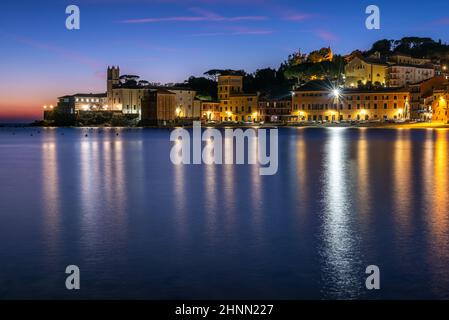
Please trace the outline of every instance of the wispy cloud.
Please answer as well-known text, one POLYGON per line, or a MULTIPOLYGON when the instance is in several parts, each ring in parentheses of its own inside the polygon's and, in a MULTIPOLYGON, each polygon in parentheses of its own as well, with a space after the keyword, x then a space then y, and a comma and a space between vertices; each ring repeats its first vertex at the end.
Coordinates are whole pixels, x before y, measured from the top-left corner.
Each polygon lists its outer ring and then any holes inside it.
POLYGON ((292 13, 294 14, 289 14, 285 15, 284 19, 290 21, 303 21, 307 19, 309 19, 313 16, 311 14, 301 13, 292 13))
POLYGON ((269 19, 265 16, 254 16, 250 15, 226 17, 215 13, 198 8, 193 8, 189 9, 198 15, 190 16, 181 16, 159 17, 139 18, 127 19, 119 21, 119 23, 130 24, 156 23, 169 22, 220 22, 224 21, 228 22, 249 21, 260 21, 269 19))
POLYGON ((219 36, 229 36, 250 35, 268 35, 273 33, 273 31, 269 30, 251 30, 247 31, 243 31, 223 32, 210 32, 192 34, 190 35, 196 37, 219 36))
POLYGON ((444 18, 442 19, 437 20, 433 23, 435 24, 440 25, 449 25, 449 18, 444 18))
POLYGON ((339 38, 334 34, 326 30, 319 30, 315 31, 315 33, 317 36, 323 40, 330 41, 335 41, 339 38))
POLYGON ((37 49, 44 50, 50 52, 67 60, 73 61, 80 64, 87 66, 91 68, 96 69, 103 65, 103 63, 73 51, 74 50, 68 50, 62 47, 57 46, 52 44, 46 43, 29 38, 26 37, 4 32, 0 30, 0 34, 9 38, 17 42, 37 49))
POLYGON ((190 36, 198 37, 217 36, 234 36, 255 35, 268 35, 273 33, 273 30, 269 29, 258 29, 242 27, 228 27, 223 30, 224 31, 220 30, 215 32, 204 32, 191 34, 190 36))

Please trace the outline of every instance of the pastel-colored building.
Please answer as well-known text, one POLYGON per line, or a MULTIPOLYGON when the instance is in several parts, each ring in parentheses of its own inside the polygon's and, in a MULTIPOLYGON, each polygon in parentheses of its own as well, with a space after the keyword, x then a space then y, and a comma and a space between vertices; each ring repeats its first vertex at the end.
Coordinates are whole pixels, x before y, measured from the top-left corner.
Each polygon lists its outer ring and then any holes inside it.
POLYGON ((258 103, 258 95, 254 94, 244 93, 243 88, 243 76, 237 75, 220 75, 218 79, 218 95, 220 102, 220 121, 231 121, 237 122, 239 121, 250 122, 261 121, 257 111, 258 103))
POLYGON ((446 84, 434 90, 433 96, 432 109, 433 116, 431 121, 436 122, 449 123, 449 84, 446 84))
POLYGON ((202 101, 201 104, 202 115, 202 119, 208 122, 213 121, 217 122, 221 121, 222 118, 221 113, 221 109, 220 102, 218 101, 202 101))
POLYGON ((377 83, 383 85, 386 83, 387 64, 378 61, 374 59, 368 58, 364 58, 361 56, 355 56, 346 64, 345 68, 346 86, 349 87, 356 87, 360 84, 366 84, 370 82, 374 84, 377 83))
POLYGON ((432 112, 431 112, 433 100, 433 94, 434 90, 442 85, 447 82, 446 78, 443 76, 437 76, 430 79, 425 80, 417 83, 411 84, 407 87, 410 91, 410 99, 411 115, 411 119, 418 120, 425 120, 427 121, 432 119, 432 112))
POLYGON ((127 115, 137 115, 139 119, 143 119, 142 114, 142 102, 149 93, 156 90, 167 90, 175 94, 175 102, 176 118, 199 119, 201 116, 198 102, 195 109, 195 102, 196 91, 186 87, 178 87, 158 86, 152 85, 148 82, 143 80, 137 81, 138 76, 120 76, 120 67, 108 67, 107 74, 107 101, 110 110, 117 110, 127 115))
POLYGON ((104 111, 109 110, 107 103, 107 95, 104 93, 93 94, 91 93, 88 94, 84 93, 76 93, 78 94, 62 96, 58 98, 58 102, 57 107, 61 112, 68 113, 76 113, 80 111, 104 111))
POLYGON ((350 88, 338 89, 334 87, 332 83, 328 81, 316 80, 308 83, 294 91, 292 99, 292 115, 297 116, 299 121, 321 121, 325 122, 340 121, 369 121, 405 120, 410 118, 410 94, 408 90, 404 88, 378 88, 374 89, 358 88, 350 88))
POLYGON ((420 65, 416 66, 414 65, 398 64, 387 67, 387 86, 392 87, 403 87, 409 84, 420 82, 435 77, 435 72, 433 66, 420 65))
POLYGON ((269 122, 288 122, 292 120, 292 100, 290 96, 283 99, 267 99, 259 100, 258 105, 258 112, 262 120, 269 122))

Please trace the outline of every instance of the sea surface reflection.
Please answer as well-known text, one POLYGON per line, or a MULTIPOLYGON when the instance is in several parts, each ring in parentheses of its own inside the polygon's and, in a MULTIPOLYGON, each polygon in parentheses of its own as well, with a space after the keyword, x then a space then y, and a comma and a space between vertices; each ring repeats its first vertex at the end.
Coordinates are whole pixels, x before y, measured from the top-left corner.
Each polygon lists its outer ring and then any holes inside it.
MULTIPOLYGON (((161 129, 68 129, 0 128, 0 298, 70 298, 223 299, 400 298, 449 298, 449 200, 448 151, 449 130, 322 129, 288 128, 279 130, 279 170, 275 176, 260 176, 258 167, 253 165, 201 165, 175 166, 170 161, 170 131, 161 129), (79 265, 82 275, 82 290, 75 293, 65 289, 65 267, 70 264, 79 265), (365 268, 373 263, 381 269, 381 291, 368 291, 365 287, 365 268)), ((233 152, 231 141, 225 141, 223 153, 233 152)), ((249 152, 258 152, 254 146, 249 152)))

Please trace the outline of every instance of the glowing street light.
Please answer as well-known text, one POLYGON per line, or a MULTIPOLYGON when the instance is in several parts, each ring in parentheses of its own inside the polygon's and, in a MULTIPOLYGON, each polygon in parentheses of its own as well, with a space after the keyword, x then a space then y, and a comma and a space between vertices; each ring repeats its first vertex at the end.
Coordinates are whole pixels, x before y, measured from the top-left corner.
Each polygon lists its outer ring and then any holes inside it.
POLYGON ((341 93, 342 93, 340 89, 336 88, 335 87, 332 91, 332 94, 336 100, 337 104, 337 120, 339 123, 340 119, 340 101, 341 93))

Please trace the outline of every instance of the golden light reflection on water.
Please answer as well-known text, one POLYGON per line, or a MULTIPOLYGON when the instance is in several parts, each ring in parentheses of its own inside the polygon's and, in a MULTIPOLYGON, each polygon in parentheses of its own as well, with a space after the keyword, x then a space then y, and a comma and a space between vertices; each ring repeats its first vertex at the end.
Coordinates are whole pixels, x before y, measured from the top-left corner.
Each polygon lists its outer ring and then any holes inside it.
POLYGON ((426 132, 426 138, 424 146, 423 163, 423 185, 424 199, 423 210, 426 214, 425 220, 428 228, 428 251, 426 265, 430 267, 432 278, 432 283, 431 288, 438 296, 442 291, 446 292, 449 285, 449 279, 447 273, 447 268, 449 261, 449 253, 447 249, 449 242, 449 221, 448 186, 448 167, 449 163, 448 150, 448 138, 449 131, 445 130, 430 130, 426 132))
POLYGON ((435 150, 433 174, 434 179, 433 184, 433 189, 430 193, 432 197, 431 203, 427 205, 431 210, 429 221, 430 230, 432 237, 432 250, 435 256, 442 258, 444 257, 446 262, 449 256, 449 253, 446 249, 448 245, 449 236, 448 235, 449 217, 448 194, 449 190, 448 181, 448 168, 449 164, 448 151, 448 135, 449 131, 445 130, 437 130, 436 133, 435 150))
POLYGON ((357 145, 357 162, 356 173, 357 177, 358 191, 356 194, 358 198, 358 213, 360 214, 361 220, 367 222, 369 212, 371 204, 371 200, 370 191, 371 193, 370 183, 369 168, 370 164, 369 143, 367 137, 367 130, 359 130, 359 135, 357 145))
POLYGON ((302 132, 297 136, 296 147, 296 175, 298 183, 297 189, 298 191, 298 198, 300 202, 301 206, 305 208, 307 206, 308 200, 309 195, 307 185, 307 144, 305 140, 304 133, 302 132))
POLYGON ((412 200, 412 189, 411 187, 413 182, 412 177, 412 147, 410 134, 411 130, 399 130, 396 137, 393 148, 394 152, 393 169, 393 183, 394 213, 395 225, 399 232, 398 234, 403 237, 407 237, 409 234, 411 226, 412 200))
POLYGON ((448 168, 449 164, 448 153, 448 131, 444 130, 437 130, 435 146, 435 163, 433 175, 435 177, 434 190, 433 194, 434 196, 433 200, 432 221, 433 233, 436 237, 437 242, 443 236, 448 236, 446 235, 448 224, 448 191, 449 193, 448 184, 448 168))

